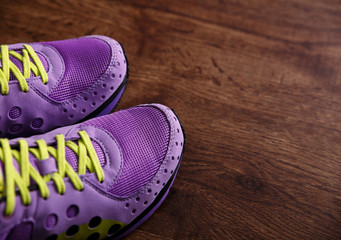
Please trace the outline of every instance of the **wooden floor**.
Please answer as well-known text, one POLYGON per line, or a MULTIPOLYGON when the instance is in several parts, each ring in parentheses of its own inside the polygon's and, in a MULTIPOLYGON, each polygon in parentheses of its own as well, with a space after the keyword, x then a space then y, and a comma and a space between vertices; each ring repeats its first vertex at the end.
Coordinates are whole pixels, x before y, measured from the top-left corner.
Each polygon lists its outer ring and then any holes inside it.
POLYGON ((185 155, 176 180, 167 198, 156 213, 126 239, 341 239, 341 2, 334 0, 317 1, 307 0, 199 0, 130 0, 120 1, 98 0, 70 0, 66 1, 50 0, 1 0, 0 15, 0 43, 30 42, 63 39, 92 34, 107 35, 120 41, 125 48, 130 66, 130 77, 126 91, 118 107, 122 109, 143 103, 158 102, 175 109, 183 123, 187 136, 185 155))

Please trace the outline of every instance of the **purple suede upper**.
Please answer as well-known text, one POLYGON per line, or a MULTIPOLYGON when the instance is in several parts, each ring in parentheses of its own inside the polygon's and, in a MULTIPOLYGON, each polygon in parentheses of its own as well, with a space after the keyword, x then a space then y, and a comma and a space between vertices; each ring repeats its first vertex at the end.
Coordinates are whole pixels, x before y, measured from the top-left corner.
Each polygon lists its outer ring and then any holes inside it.
MULTIPOLYGON (((127 73, 127 66, 125 57, 122 49, 118 42, 110 38, 102 36, 89 36, 75 39, 41 43, 32 43, 30 44, 41 60, 47 72, 48 78, 48 83, 44 85, 40 76, 36 77, 31 72, 31 78, 26 79, 30 90, 26 92, 21 91, 18 82, 12 73, 9 83, 9 93, 6 95, 0 95, 0 137, 6 137, 11 138, 19 136, 29 136, 34 134, 46 132, 58 127, 73 124, 85 118, 101 106, 109 99, 113 96, 118 96, 112 101, 117 103, 121 90, 119 88, 123 83, 127 73)), ((20 52, 23 47, 22 43, 9 45, 9 49, 20 52)), ((10 56, 10 58, 22 71, 22 62, 10 56)))
MULTIPOLYGON (((45 200, 41 198, 38 190, 30 191, 32 201, 29 206, 23 206, 20 197, 16 197, 16 207, 12 216, 6 217, 0 216, 0 239, 14 240, 18 237, 13 229, 20 229, 22 235, 33 237, 28 239, 46 239, 47 237, 64 233, 73 225, 80 226, 88 223, 95 217, 105 220, 115 220, 127 225, 131 222, 151 205, 176 171, 181 157, 184 141, 183 133, 178 119, 170 109, 162 105, 154 104, 150 105, 142 105, 112 114, 87 121, 81 124, 60 128, 48 133, 27 138, 28 146, 34 146, 36 140, 43 138, 48 145, 55 146, 55 134, 64 134, 66 140, 76 141, 80 130, 86 131, 90 138, 99 157, 105 176, 103 183, 99 183, 95 173, 87 173, 81 177, 84 184, 84 191, 77 191, 67 178, 65 180, 66 190, 64 195, 58 193, 52 181, 47 183, 50 191, 50 197, 45 200), (10 237, 14 233, 14 238, 10 237)), ((67 160, 76 170, 77 166, 77 155, 66 154, 67 160)), ((0 212, 4 211, 5 201, 0 201, 0 212)), ((92 233, 97 230, 90 228, 86 230, 92 233)), ((18 139, 12 139, 10 143, 15 144, 18 139)), ((47 161, 48 164, 55 166, 52 162, 47 161)), ((101 234, 101 239, 107 236, 101 234)), ((31 155, 31 162, 35 161, 31 155)), ((75 234, 75 239, 79 239, 75 234)))

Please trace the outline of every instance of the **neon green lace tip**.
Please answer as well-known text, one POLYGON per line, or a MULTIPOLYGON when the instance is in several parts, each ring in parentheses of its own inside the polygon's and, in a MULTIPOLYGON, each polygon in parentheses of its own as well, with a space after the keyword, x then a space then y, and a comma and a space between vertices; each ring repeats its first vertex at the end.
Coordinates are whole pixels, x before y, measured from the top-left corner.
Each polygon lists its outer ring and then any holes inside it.
POLYGON ((10 76, 10 71, 16 77, 19 83, 20 87, 23 92, 28 92, 28 86, 26 78, 30 78, 31 72, 36 76, 40 76, 45 85, 48 81, 48 76, 42 63, 40 59, 36 53, 30 45, 24 45, 24 48, 22 50, 22 55, 15 51, 11 50, 9 51, 7 45, 1 45, 1 51, 0 58, 2 61, 2 66, 0 69, 0 80, 1 94, 6 95, 9 91, 9 86, 8 84, 10 76), (21 73, 17 66, 10 60, 9 55, 10 55, 21 61, 23 64, 23 73, 21 73), (31 62, 30 58, 32 59, 34 63, 31 62))
POLYGON ((42 139, 36 141, 37 147, 28 147, 27 141, 23 139, 19 140, 19 150, 11 149, 8 139, 0 139, 0 159, 3 166, 4 174, 0 174, 0 196, 6 197, 6 202, 4 214, 11 215, 15 209, 16 201, 16 190, 21 197, 21 200, 24 205, 29 205, 31 201, 30 193, 28 188, 30 184, 31 180, 37 184, 42 198, 47 199, 50 194, 47 182, 54 181, 58 194, 64 194, 66 189, 64 179, 66 175, 75 188, 80 191, 85 189, 79 175, 85 174, 87 169, 91 172, 94 172, 100 182, 104 180, 104 173, 97 156, 96 152, 88 135, 85 131, 78 131, 80 138, 77 144, 70 140, 65 142, 64 136, 61 134, 56 136, 56 148, 51 146, 47 146, 46 142, 42 139), (29 152, 33 154, 39 161, 50 160, 51 158, 55 159, 58 172, 53 172, 42 176, 40 172, 32 166, 29 157, 29 152), (65 148, 67 145, 79 158, 79 167, 77 174, 67 161, 65 157, 65 148), (14 162, 16 160, 19 170, 14 167, 14 162))

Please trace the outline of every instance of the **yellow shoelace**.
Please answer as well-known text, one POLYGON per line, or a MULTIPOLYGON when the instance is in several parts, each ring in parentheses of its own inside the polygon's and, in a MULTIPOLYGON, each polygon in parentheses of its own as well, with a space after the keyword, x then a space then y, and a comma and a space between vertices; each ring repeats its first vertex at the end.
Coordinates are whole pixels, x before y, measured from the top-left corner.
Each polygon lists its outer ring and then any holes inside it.
POLYGON ((16 201, 15 200, 16 191, 21 195, 22 203, 28 206, 31 202, 31 197, 29 191, 30 177, 37 185, 42 197, 46 200, 49 196, 49 190, 46 182, 53 180, 59 194, 65 194, 65 184, 63 178, 67 175, 74 187, 79 191, 83 190, 83 184, 78 175, 85 175, 87 168, 91 173, 95 172, 99 182, 103 182, 104 178, 104 173, 94 148, 88 135, 85 131, 78 131, 80 138, 77 144, 70 140, 65 142, 64 137, 62 134, 56 136, 56 140, 57 144, 56 148, 47 145, 43 139, 36 141, 37 147, 29 148, 27 142, 21 138, 18 142, 20 150, 12 149, 7 139, 0 139, 0 159, 2 163, 4 175, 0 174, 0 197, 6 198, 6 204, 4 214, 8 216, 12 214, 15 208, 16 201), (39 160, 45 160, 51 157, 55 159, 58 171, 42 176, 31 164, 29 160, 29 151, 39 160), (69 148, 78 155, 79 159, 78 166, 78 172, 77 174, 66 160, 65 155, 65 147, 69 148), (20 174, 14 166, 13 158, 17 161, 20 174))
POLYGON ((1 52, 0 59, 2 59, 2 66, 0 69, 0 80, 1 94, 7 95, 9 90, 9 86, 8 84, 10 76, 10 70, 16 77, 19 83, 20 87, 23 92, 28 92, 28 85, 25 78, 30 78, 31 71, 37 76, 41 76, 42 81, 45 85, 48 81, 48 77, 44 67, 40 59, 35 52, 32 47, 28 45, 24 45, 24 49, 22 49, 22 55, 12 50, 10 52, 7 45, 1 45, 1 52), (23 75, 20 71, 16 65, 9 59, 9 55, 11 55, 23 63, 23 75), (31 57, 34 63, 31 62, 30 57, 31 57))

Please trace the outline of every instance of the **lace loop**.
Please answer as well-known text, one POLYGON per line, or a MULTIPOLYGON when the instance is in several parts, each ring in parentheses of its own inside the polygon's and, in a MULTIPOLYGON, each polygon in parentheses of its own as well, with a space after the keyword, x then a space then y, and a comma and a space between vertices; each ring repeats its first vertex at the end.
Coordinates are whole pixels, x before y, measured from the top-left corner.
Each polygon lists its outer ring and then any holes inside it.
POLYGON ((9 51, 7 45, 1 45, 1 52, 0 59, 2 59, 2 66, 0 69, 0 80, 1 94, 7 95, 9 91, 9 87, 8 83, 10 78, 10 70, 18 81, 21 89, 24 93, 28 91, 28 86, 26 78, 30 78, 31 70, 35 76, 41 76, 42 81, 45 85, 48 81, 48 77, 44 67, 41 61, 33 49, 30 45, 24 45, 24 48, 22 50, 22 55, 13 50, 9 51), (9 55, 10 55, 23 62, 23 73, 21 73, 17 66, 10 60, 9 55), (32 59, 34 63, 31 62, 30 58, 32 59))
POLYGON ((4 186, 0 190, 0 197, 6 197, 5 215, 11 215, 15 208, 15 201, 16 189, 21 197, 22 203, 26 205, 30 204, 31 198, 29 191, 30 181, 30 177, 37 185, 42 197, 46 200, 49 196, 49 190, 46 182, 53 181, 59 194, 65 194, 65 188, 64 177, 67 175, 74 187, 79 191, 83 190, 83 184, 79 176, 85 174, 87 169, 96 174, 98 181, 102 182, 104 179, 104 173, 94 148, 88 135, 85 131, 78 131, 80 138, 77 144, 70 140, 65 142, 64 135, 56 135, 57 147, 47 146, 46 142, 42 139, 36 141, 37 147, 29 148, 26 140, 21 139, 18 141, 20 150, 12 149, 7 139, 0 139, 0 163, 3 167, 3 175, 0 174, 0 186, 4 186), (29 151, 36 157, 38 161, 43 161, 51 157, 55 159, 58 172, 54 172, 43 176, 34 168, 29 160, 29 151), (79 158, 78 171, 78 175, 66 160, 65 155, 65 147, 72 149, 79 158), (14 159, 17 163, 20 172, 15 168, 14 159))

